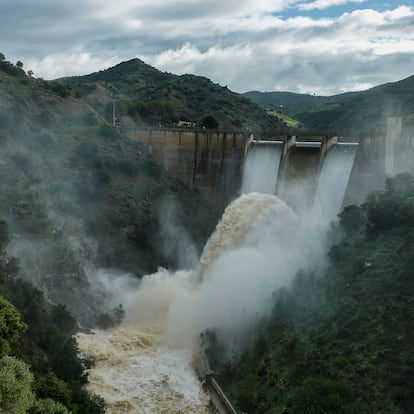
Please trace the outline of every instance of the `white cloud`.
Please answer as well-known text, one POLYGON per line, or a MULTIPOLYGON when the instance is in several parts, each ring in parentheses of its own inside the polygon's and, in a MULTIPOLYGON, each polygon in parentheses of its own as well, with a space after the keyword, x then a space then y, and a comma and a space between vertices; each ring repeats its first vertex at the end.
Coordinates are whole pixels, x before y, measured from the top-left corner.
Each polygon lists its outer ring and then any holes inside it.
MULTIPOLYGON (((136 56, 159 69, 175 73, 191 73, 203 75, 236 91, 284 89, 301 92, 332 93, 343 91, 344 87, 352 89, 400 79, 412 74, 414 55, 414 39, 412 35, 414 24, 414 7, 400 6, 382 12, 367 8, 346 13, 338 17, 314 18, 309 12, 305 18, 294 7, 321 7, 328 2, 319 0, 308 3, 296 0, 212 0, 207 2, 199 0, 125 0, 121 4, 100 0, 74 0, 69 3, 41 0, 34 5, 30 0, 3 0, 0 5, 0 37, 5 45, 1 51, 13 61, 21 60, 38 75, 47 79, 76 74, 84 74, 103 69, 136 56), (288 9, 290 18, 283 17, 283 11, 288 9), (22 7, 27 7, 27 13, 22 13, 22 7)), ((341 5, 346 0, 332 0, 329 5, 341 5)))
POLYGON ((267 17, 266 30, 255 29, 255 25, 249 26, 250 36, 237 36, 240 32, 235 31, 236 42, 213 46, 203 49, 194 42, 185 42, 180 45, 157 54, 140 54, 140 58, 163 70, 181 74, 190 72, 207 76, 237 91, 256 89, 263 90, 285 90, 323 94, 330 94, 353 90, 360 90, 387 81, 400 79, 410 75, 411 64, 414 60, 414 39, 406 29, 407 19, 413 19, 413 10, 404 6, 394 10, 380 13, 372 10, 350 12, 337 19, 326 19, 314 20, 308 17, 298 17, 285 20, 267 17), (401 61, 406 61, 407 65, 401 65, 401 61))
POLYGON ((96 71, 99 68, 104 68, 112 66, 116 64, 121 60, 115 56, 107 57, 100 55, 92 55, 86 52, 77 52, 75 51, 71 53, 61 53, 45 56, 42 60, 32 59, 28 59, 25 63, 25 67, 33 71, 35 77, 45 77, 48 79, 55 79, 60 77, 80 75, 82 75, 96 71))

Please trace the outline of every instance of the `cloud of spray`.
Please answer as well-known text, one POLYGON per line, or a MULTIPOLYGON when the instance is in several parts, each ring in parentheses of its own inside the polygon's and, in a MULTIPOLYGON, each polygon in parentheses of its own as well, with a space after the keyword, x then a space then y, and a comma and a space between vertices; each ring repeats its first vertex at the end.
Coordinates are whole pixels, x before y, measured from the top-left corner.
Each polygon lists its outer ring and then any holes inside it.
MULTIPOLYGON (((16 220, 12 213, 7 219, 11 226, 13 233, 8 249, 8 255, 19 258, 21 266, 20 276, 30 281, 41 290, 52 303, 64 303, 78 319, 83 326, 94 326, 102 313, 112 314, 114 308, 120 304, 120 297, 124 297, 130 289, 130 285, 136 278, 130 275, 104 269, 95 269, 99 243, 96 238, 89 236, 84 223, 84 215, 91 213, 82 207, 78 185, 82 180, 85 185, 85 177, 80 177, 78 170, 65 168, 72 153, 64 153, 59 146, 47 148, 42 147, 42 151, 28 149, 31 137, 26 137, 27 142, 22 139, 10 142, 6 151, 14 164, 13 169, 22 170, 27 177, 19 178, 23 182, 28 181, 26 188, 17 188, 16 192, 20 200, 17 213, 24 219, 16 220), (38 227, 38 232, 26 231, 22 225, 26 222, 38 227), (113 277, 113 286, 108 282, 113 277), (125 285, 125 288, 117 288, 118 285, 125 285)), ((86 177, 86 186, 90 181, 90 177, 86 177)))
MULTIPOLYGON (((24 108, 14 112, 22 116, 21 122, 13 126, 9 139, 3 143, 0 158, 0 168, 3 179, 0 185, 1 195, 6 201, 3 206, 2 216, 10 225, 11 241, 8 247, 8 254, 18 258, 20 262, 19 276, 30 281, 41 290, 52 303, 64 303, 84 326, 94 326, 102 313, 110 314, 136 281, 136 277, 111 270, 96 268, 98 249, 104 250, 96 237, 91 237, 85 223, 103 223, 98 206, 88 208, 91 197, 95 194, 94 189, 96 176, 86 168, 77 168, 77 163, 83 164, 86 157, 78 150, 85 147, 84 137, 78 136, 66 140, 61 138, 62 121, 70 125, 84 116, 85 108, 77 108, 65 104, 53 106, 53 114, 49 103, 43 104, 40 96, 28 114, 24 108), (39 122, 46 117, 50 122, 39 122), (55 129, 55 121, 59 128, 58 134, 55 129), (110 286, 109 281, 112 277, 114 283, 110 286), (96 218, 95 222, 89 217, 96 218)), ((86 156, 93 157, 96 153, 92 151, 86 156)), ((87 148, 95 148, 92 144, 87 148)))
POLYGON ((189 233, 183 224, 183 219, 178 201, 175 196, 165 196, 160 202, 157 209, 157 213, 161 236, 162 251, 166 258, 176 263, 179 269, 192 269, 196 267, 198 260, 198 256, 194 241, 189 233))
POLYGON ((233 351, 238 351, 246 338, 246 334, 264 317, 271 311, 272 293, 277 289, 288 284, 299 268, 320 261, 324 249, 320 241, 320 235, 311 232, 300 218, 281 200, 275 196, 255 193, 240 196, 227 208, 215 231, 206 245, 196 271, 181 271, 173 273, 161 268, 157 273, 144 277, 134 299, 126 307, 126 316, 124 324, 145 329, 156 327, 162 334, 164 339, 168 344, 178 346, 191 346, 202 331, 211 328, 220 329, 233 351))
POLYGON ((36 285, 52 303, 64 303, 75 316, 83 327, 93 327, 103 313, 114 317, 114 310, 124 303, 128 303, 129 295, 137 290, 140 282, 134 275, 113 269, 96 268, 95 264, 98 244, 95 239, 87 236, 81 223, 76 220, 68 218, 63 227, 57 227, 55 238, 35 238, 13 237, 8 249, 10 255, 20 258, 21 268, 20 275, 36 285), (70 222, 76 226, 70 229, 66 228, 70 222))

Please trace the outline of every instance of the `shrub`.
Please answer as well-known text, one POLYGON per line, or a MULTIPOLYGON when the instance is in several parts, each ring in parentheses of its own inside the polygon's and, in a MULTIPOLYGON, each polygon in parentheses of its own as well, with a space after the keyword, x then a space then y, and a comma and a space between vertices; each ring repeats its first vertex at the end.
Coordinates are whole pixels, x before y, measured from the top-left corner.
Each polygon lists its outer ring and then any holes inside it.
POLYGON ((202 125, 203 126, 208 129, 217 129, 219 125, 219 124, 216 118, 211 115, 208 115, 203 118, 201 123, 202 125))
POLYGON ((6 299, 2 296, 0 296, 0 355, 4 355, 10 352, 13 342, 15 342, 23 331, 28 327, 22 322, 20 314, 13 304, 6 299))
POLYGON ((21 361, 13 357, 5 356, 0 361, 0 412, 11 414, 25 414, 34 403, 34 395, 31 389, 31 385, 33 380, 33 375, 30 371, 28 365, 21 361))
POLYGON ((29 412, 29 414, 70 414, 70 413, 66 407, 62 404, 58 402, 54 401, 50 399, 41 399, 36 401, 32 407, 29 412))

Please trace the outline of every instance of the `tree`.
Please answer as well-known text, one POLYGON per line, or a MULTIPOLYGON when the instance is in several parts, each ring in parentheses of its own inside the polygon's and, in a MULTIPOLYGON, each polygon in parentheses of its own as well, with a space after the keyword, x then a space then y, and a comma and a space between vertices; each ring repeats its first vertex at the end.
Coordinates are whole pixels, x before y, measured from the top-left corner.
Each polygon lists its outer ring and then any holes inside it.
POLYGON ((5 59, 5 55, 4 54, 0 52, 0 61, 4 61, 5 59))
POLYGON ((53 400, 49 399, 40 399, 36 401, 35 402, 33 406, 28 413, 33 414, 68 414, 70 413, 66 407, 62 404, 53 400))
POLYGON ((21 361, 13 357, 5 356, 0 361, 0 412, 10 414, 25 414, 33 405, 35 397, 31 389, 31 385, 33 380, 33 375, 30 371, 28 365, 21 361))
POLYGON ((63 381, 57 378, 53 372, 50 372, 42 377, 36 379, 34 386, 34 390, 38 398, 45 400, 51 400, 59 402, 66 406, 70 404, 71 397, 71 393, 69 388, 67 384, 63 381))
POLYGON ((3 220, 0 220, 0 246, 4 244, 7 244, 9 240, 9 234, 7 222, 3 220))
POLYGON ((0 356, 6 354, 10 351, 11 347, 11 343, 18 339, 19 335, 26 329, 26 325, 22 322, 20 314, 14 306, 7 300, 2 296, 0 296, 0 356))
POLYGON ((16 62, 16 67, 20 69, 23 69, 23 62, 19 61, 16 62))
POLYGON ((216 118, 211 115, 208 115, 202 119, 202 126, 203 126, 208 129, 217 129, 219 125, 219 124, 216 118))
POLYGON ((74 332, 76 324, 76 320, 67 309, 65 305, 59 304, 52 308, 51 312, 51 316, 52 320, 61 331, 70 333, 74 332))
POLYGON ((398 228, 403 229, 410 226, 414 226, 414 177, 406 173, 404 174, 399 174, 393 179, 387 179, 385 190, 382 192, 374 193, 369 196, 366 203, 368 218, 367 228, 368 234, 374 237, 386 231, 395 230, 398 228))

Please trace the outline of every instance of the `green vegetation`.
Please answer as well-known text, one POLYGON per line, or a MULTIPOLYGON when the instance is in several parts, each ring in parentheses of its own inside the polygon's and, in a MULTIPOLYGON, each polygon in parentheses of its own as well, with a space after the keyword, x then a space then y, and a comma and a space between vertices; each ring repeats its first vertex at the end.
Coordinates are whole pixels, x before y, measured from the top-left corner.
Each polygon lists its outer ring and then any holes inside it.
POLYGON ((290 117, 287 115, 281 112, 275 111, 277 110, 267 109, 266 112, 270 115, 275 117, 282 121, 286 126, 286 127, 290 129, 299 130, 304 129, 304 125, 299 121, 290 117))
MULTIPOLYGON (((17 278, 14 273, 17 269, 7 258, 3 257, 0 267, 0 412, 13 414, 36 413, 103 413, 104 407, 101 399, 89 397, 83 387, 86 381, 84 374, 84 363, 77 358, 77 348, 73 335, 75 331, 75 320, 63 305, 49 305, 41 292, 29 283, 17 278)), ((0 239, 6 241, 8 232, 6 222, 0 221, 0 239)))
POLYGON ((298 273, 290 288, 284 288, 274 292, 274 305, 272 315, 250 350, 233 362, 222 365, 220 381, 238 409, 250 414, 261 413, 309 414, 322 413, 410 413, 414 404, 414 251, 414 178, 409 175, 401 175, 387 181, 385 192, 373 193, 361 207, 350 206, 341 214, 339 227, 332 232, 341 234, 340 240, 331 247, 329 254, 329 265, 325 274, 319 275, 303 270, 298 273))
POLYGON ((78 96, 80 96, 110 122, 112 118, 112 105, 115 100, 118 121, 122 123, 129 123, 131 118, 139 125, 172 126, 180 120, 190 121, 202 126, 209 116, 218 121, 211 124, 207 123, 205 128, 255 128, 272 129, 283 128, 283 122, 277 118, 269 116, 264 110, 254 104, 250 100, 230 91, 227 87, 222 87, 203 77, 186 74, 181 76, 161 72, 136 58, 119 64, 109 69, 85 76, 61 79, 62 84, 70 85, 78 96))
POLYGON ((26 326, 21 320, 20 315, 14 306, 7 300, 5 298, 0 296, 0 355, 7 355, 11 350, 12 346, 16 341, 21 333, 25 330, 26 326))
POLYGON ((307 112, 313 109, 317 105, 321 105, 330 99, 328 97, 316 96, 308 94, 300 94, 288 92, 267 92, 249 91, 242 95, 264 108, 272 109, 292 117, 299 113, 307 112))
POLYGON ((34 395, 31 389, 31 385, 33 381, 33 375, 25 363, 15 358, 8 356, 3 356, 0 360, 0 408, 1 412, 13 414, 25 414, 33 406, 34 400, 34 395))
POLYGON ((400 81, 378 86, 365 91, 346 93, 329 97, 304 94, 297 94, 286 92, 248 92, 243 95, 264 108, 269 108, 285 114, 305 124, 307 128, 312 130, 331 131, 337 130, 343 132, 350 130, 356 131, 360 130, 365 131, 374 130, 384 127, 385 116, 403 116, 406 125, 413 129, 411 120, 414 114, 414 75, 400 81))
POLYGON ((207 129, 217 129, 219 126, 219 124, 216 118, 213 118, 215 117, 211 115, 207 115, 202 119, 201 124, 203 126, 207 129))
POLYGON ((4 53, 0 53, 0 70, 10 75, 15 77, 24 76, 25 74, 24 70, 23 69, 23 64, 21 61, 17 61, 15 65, 10 62, 6 60, 4 53))

